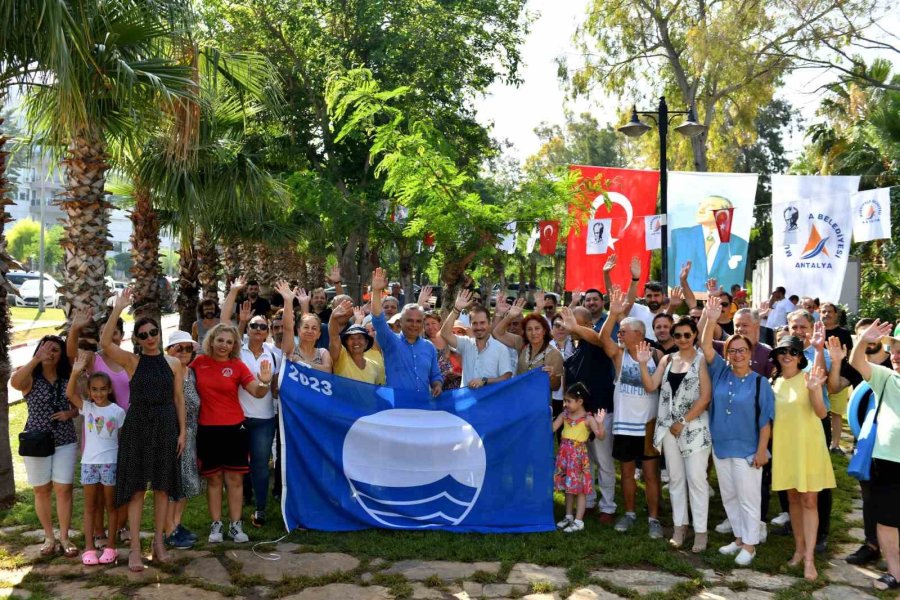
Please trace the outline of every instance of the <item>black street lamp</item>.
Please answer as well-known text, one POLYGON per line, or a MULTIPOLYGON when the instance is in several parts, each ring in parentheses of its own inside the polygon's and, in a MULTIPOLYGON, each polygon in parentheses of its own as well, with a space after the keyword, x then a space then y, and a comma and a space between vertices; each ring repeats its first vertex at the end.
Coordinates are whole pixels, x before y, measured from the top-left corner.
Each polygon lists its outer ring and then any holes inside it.
POLYGON ((696 137, 706 131, 707 127, 697 122, 693 104, 687 111, 669 111, 664 95, 662 96, 657 111, 637 111, 635 105, 629 123, 618 128, 620 132, 629 137, 639 137, 653 128, 639 119, 639 115, 649 116, 655 121, 659 135, 660 179, 660 213, 665 216, 661 225, 661 278, 664 286, 668 290, 667 255, 667 231, 668 227, 667 202, 667 159, 666 155, 668 127, 672 122, 670 115, 686 115, 686 121, 675 128, 677 132, 690 138, 696 137))

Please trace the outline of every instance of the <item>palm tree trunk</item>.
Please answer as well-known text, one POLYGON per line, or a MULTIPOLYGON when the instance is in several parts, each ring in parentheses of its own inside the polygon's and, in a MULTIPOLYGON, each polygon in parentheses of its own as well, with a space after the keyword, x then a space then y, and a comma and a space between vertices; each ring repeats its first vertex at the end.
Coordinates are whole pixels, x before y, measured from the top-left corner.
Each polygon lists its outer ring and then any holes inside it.
POLYGON ((231 283, 241 274, 241 266, 242 262, 241 255, 241 247, 237 240, 228 241, 223 239, 224 246, 223 255, 225 283, 225 293, 227 294, 230 288, 231 283))
MULTIPOLYGON (((15 261, 7 252, 6 240, 3 231, 4 225, 12 220, 5 207, 13 204, 8 195, 10 188, 6 173, 9 155, 4 149, 7 138, 0 133, 0 508, 7 508, 15 502, 15 484, 9 432, 8 382, 11 372, 9 356, 10 334, 10 316, 8 306, 5 276, 9 269, 18 266, 15 261)), ((4 119, 0 118, 0 127, 4 119)))
POLYGON ((132 290, 132 304, 135 318, 148 316, 160 322, 162 309, 161 308, 159 283, 162 273, 159 257, 160 237, 159 239, 160 224, 152 202, 150 191, 147 187, 135 181, 135 205, 131 215, 133 230, 131 237, 131 247, 132 267, 130 272, 134 279, 132 290))
POLYGON ((199 290, 199 266, 191 237, 186 235, 182 242, 179 261, 179 292, 177 302, 180 315, 179 330, 190 332, 193 324, 197 318, 197 310, 199 290))
POLYGON ((201 229, 196 248, 199 265, 199 280, 203 296, 203 298, 214 298, 218 303, 218 281, 221 268, 221 263, 214 239, 205 231, 201 229))
POLYGON ((65 234, 61 244, 65 250, 64 267, 64 292, 69 318, 73 309, 86 308, 97 310, 106 305, 106 300, 110 293, 105 282, 106 269, 106 252, 112 248, 109 238, 109 226, 111 204, 106 200, 105 183, 105 173, 110 167, 106 150, 107 146, 101 131, 91 129, 74 138, 70 144, 67 158, 61 162, 65 169, 65 189, 59 202, 66 213, 65 234))

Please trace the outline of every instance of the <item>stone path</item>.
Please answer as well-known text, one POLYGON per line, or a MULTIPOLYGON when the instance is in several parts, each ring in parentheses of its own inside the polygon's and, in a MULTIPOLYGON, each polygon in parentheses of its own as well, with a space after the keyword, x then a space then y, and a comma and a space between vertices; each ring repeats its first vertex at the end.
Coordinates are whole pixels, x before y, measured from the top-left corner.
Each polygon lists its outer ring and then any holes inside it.
MULTIPOLYGON (((643 568, 598 569, 588 573, 587 585, 571 586, 566 569, 520 562, 504 569, 502 562, 464 562, 407 560, 390 563, 381 559, 369 560, 335 552, 314 553, 293 542, 264 547, 255 552, 249 546, 220 547, 204 550, 173 551, 173 564, 154 566, 148 562, 145 570, 134 574, 127 569, 127 551, 121 550, 117 567, 83 567, 77 559, 40 559, 38 544, 31 543, 38 535, 21 527, 0 528, 0 548, 22 558, 22 567, 0 570, 0 598, 88 600, 226 600, 263 600, 274 597, 289 600, 390 600, 401 597, 416 600, 460 600, 522 598, 529 600, 610 600, 654 593, 701 600, 763 600, 801 596, 800 587, 808 591, 801 579, 788 575, 772 575, 740 568, 726 574, 705 568, 692 577, 643 568), (13 551, 3 539, 28 544, 13 551)), ((879 573, 833 558, 821 574, 828 584, 810 593, 815 600, 850 600, 876 598, 871 592, 871 582, 879 573)), ((844 556, 856 546, 836 548, 835 556, 844 556)))

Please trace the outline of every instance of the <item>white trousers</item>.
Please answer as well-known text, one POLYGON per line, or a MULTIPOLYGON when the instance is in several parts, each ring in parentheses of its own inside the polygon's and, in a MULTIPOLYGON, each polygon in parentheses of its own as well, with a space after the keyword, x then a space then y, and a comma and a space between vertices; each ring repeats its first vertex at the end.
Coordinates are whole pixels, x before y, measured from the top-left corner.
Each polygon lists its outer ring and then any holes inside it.
POLYGON ((666 432, 662 445, 669 477, 669 491, 673 514, 673 526, 689 525, 688 498, 690 502, 690 507, 695 533, 705 533, 707 529, 708 506, 709 500, 707 476, 707 468, 710 448, 696 451, 686 457, 682 456, 675 438, 670 432, 666 432))
POLYGON ((723 504, 735 537, 741 539, 743 543, 756 546, 759 542, 761 511, 761 491, 762 469, 753 468, 745 458, 732 458, 720 459, 713 456, 723 504))
MULTIPOLYGON (((592 467, 592 474, 596 475, 599 480, 599 484, 601 496, 599 506, 601 512, 612 514, 616 512, 615 494, 616 472, 614 460, 612 456, 613 442, 612 428, 613 424, 613 413, 605 415, 604 424, 607 436, 602 440, 596 438, 588 444, 588 451, 592 467)), ((588 505, 593 505, 596 501, 596 493, 592 488, 592 493, 588 495, 587 500, 588 505)))

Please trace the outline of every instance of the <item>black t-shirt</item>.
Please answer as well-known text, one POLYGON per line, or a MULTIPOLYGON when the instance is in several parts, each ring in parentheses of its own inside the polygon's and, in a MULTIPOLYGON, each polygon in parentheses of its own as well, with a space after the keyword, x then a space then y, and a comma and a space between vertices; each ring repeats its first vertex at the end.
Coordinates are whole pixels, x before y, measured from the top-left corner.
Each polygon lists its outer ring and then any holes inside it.
POLYGON ((256 300, 251 302, 251 308, 253 316, 263 316, 268 317, 271 312, 271 303, 266 299, 260 296, 258 296, 256 300))
POLYGON ((726 323, 718 323, 721 328, 726 336, 730 336, 734 334, 734 326, 733 321, 729 321, 726 323))
POLYGON ((614 406, 613 402, 615 371, 614 363, 606 354, 602 348, 585 341, 580 341, 573 355, 564 361, 566 386, 579 382, 587 386, 591 395, 589 402, 585 403, 584 409, 592 413, 604 408, 609 413, 613 412, 614 406))
POLYGON ((842 345, 846 347, 847 355, 842 362, 841 367, 841 376, 845 378, 852 383, 854 374, 859 375, 849 364, 849 357, 853 347, 853 339, 851 333, 845 328, 841 327, 837 327, 833 329, 826 329, 826 340, 832 336, 836 337, 840 340, 842 345))
POLYGON ((678 352, 678 348, 676 344, 674 344, 668 349, 664 348, 658 341, 650 340, 645 338, 645 341, 648 341, 652 347, 659 351, 663 354, 673 354, 678 352))

